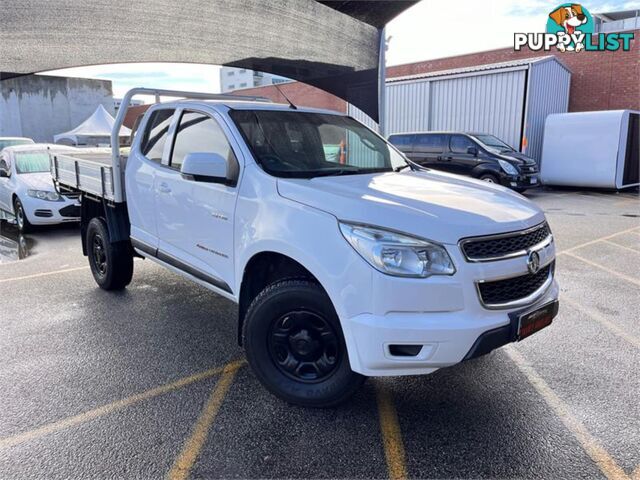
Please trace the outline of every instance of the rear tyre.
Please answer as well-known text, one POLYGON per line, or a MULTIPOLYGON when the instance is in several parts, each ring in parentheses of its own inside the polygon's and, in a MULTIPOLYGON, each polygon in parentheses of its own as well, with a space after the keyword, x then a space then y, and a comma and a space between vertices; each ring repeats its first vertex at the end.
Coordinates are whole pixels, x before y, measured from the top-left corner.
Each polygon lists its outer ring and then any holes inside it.
POLYGON ((111 243, 108 229, 104 219, 95 217, 89 223, 86 236, 86 251, 89 258, 90 267, 95 281, 103 290, 122 290, 130 283, 133 273, 133 255, 129 244, 125 242, 111 243))
POLYGON ((27 217, 22 204, 17 196, 14 200, 14 213, 19 231, 23 233, 28 233, 33 230, 33 226, 29 221, 27 217))
POLYGON ((248 309, 243 326, 243 338, 248 362, 259 381, 276 396, 290 403, 307 407, 331 407, 346 401, 364 383, 365 377, 351 370, 339 320, 328 296, 316 282, 306 280, 283 280, 266 287, 252 302, 248 309))
POLYGON ((480 180, 484 181, 488 183, 492 183, 499 184, 499 180, 498 179, 495 175, 487 173, 480 176, 480 180))

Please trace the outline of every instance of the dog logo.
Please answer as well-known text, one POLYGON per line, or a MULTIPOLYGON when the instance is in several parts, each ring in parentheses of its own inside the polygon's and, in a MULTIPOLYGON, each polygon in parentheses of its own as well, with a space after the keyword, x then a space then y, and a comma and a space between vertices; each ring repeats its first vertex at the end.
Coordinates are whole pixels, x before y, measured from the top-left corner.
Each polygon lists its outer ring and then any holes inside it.
POLYGON ((563 4, 551 12, 547 24, 547 32, 556 34, 567 39, 563 42, 558 42, 557 47, 561 52, 570 51, 581 52, 585 47, 582 38, 585 34, 589 34, 593 33, 593 20, 586 8, 579 4, 563 4))
POLYGON ((594 33, 595 21, 585 6, 577 3, 567 3, 558 6, 547 15, 546 32, 515 32, 514 37, 514 51, 520 51, 525 48, 533 52, 557 50, 561 52, 618 51, 630 51, 631 43, 634 38, 635 32, 604 32, 594 33))
POLYGON ((535 274, 539 271, 540 267, 540 259, 539 254, 535 251, 531 251, 529 254, 527 261, 527 266, 528 270, 531 274, 535 274))

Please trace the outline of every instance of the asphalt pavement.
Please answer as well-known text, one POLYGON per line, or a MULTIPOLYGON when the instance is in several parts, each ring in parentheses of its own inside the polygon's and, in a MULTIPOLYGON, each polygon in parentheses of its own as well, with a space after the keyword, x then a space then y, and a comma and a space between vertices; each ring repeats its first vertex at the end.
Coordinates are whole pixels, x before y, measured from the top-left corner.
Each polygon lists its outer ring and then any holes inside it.
POLYGON ((640 200, 637 192, 615 193, 566 190, 541 190, 526 194, 546 211, 558 249, 557 276, 561 286, 561 310, 553 325, 520 343, 497 350, 490 355, 424 376, 370 379, 350 402, 335 409, 313 410, 290 406, 267 393, 251 373, 236 342, 236 305, 148 261, 136 260, 133 283, 121 294, 97 289, 81 252, 78 227, 71 225, 41 229, 23 237, 4 220, 0 227, 0 478, 405 478, 614 478, 640 480, 640 200))

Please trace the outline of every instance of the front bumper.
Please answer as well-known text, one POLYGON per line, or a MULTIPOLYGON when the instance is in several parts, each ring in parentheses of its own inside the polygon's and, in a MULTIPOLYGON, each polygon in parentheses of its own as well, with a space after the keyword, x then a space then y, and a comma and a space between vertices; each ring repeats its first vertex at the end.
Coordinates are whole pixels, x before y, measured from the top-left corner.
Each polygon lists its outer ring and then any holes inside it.
MULTIPOLYGON (((527 273, 527 255, 498 261, 474 263, 466 261, 457 245, 445 245, 457 269, 454 276, 435 276, 425 279, 401 278, 374 272, 372 280, 372 303, 368 310, 341 320, 349 353, 351 369, 366 376, 381 376, 427 374, 443 367, 451 366, 464 360, 478 339, 486 332, 513 325, 513 317, 557 300, 559 291, 555 278, 525 305, 517 303, 500 309, 485 308, 476 289, 478 282, 514 278, 527 273), (417 355, 409 356, 402 350, 398 356, 398 346, 416 346, 421 346, 417 355)), ((551 265, 555 258, 555 244, 551 242, 538 251, 541 266, 551 265)), ((505 340, 512 341, 516 338, 510 334, 505 340)), ((495 346, 505 344, 498 341, 495 346)))
POLYGON ((80 219, 80 206, 77 200, 64 198, 62 201, 48 201, 30 197, 20 198, 27 218, 32 225, 51 225, 70 222, 78 222, 80 219))
MULTIPOLYGON (((516 311, 486 311, 480 318, 467 311, 423 313, 392 313, 382 316, 363 314, 348 320, 346 326, 354 343, 350 357, 352 369, 366 376, 393 376, 423 374, 431 373, 440 368, 450 366, 465 360, 488 352, 485 344, 481 353, 472 350, 477 341, 483 334, 503 327, 512 328, 514 313, 533 310, 557 299, 559 290, 555 280, 547 293, 527 308, 516 311), (389 348, 396 345, 422 345, 418 355, 409 357, 393 355, 389 348)), ((509 332, 508 341, 496 343, 494 348, 516 339, 509 332)))
POLYGON ((539 173, 530 174, 516 175, 512 176, 504 175, 501 179, 501 185, 511 188, 524 188, 528 189, 537 188, 541 186, 540 178, 539 173))

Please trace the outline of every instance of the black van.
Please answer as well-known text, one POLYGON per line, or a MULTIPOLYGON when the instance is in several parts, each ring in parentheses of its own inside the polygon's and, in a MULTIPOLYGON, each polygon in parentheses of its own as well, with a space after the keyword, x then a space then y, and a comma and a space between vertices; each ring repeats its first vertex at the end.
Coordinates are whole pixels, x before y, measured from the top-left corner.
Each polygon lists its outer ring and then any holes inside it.
POLYGON ((391 134, 388 140, 405 154, 408 158, 419 165, 452 173, 474 177, 488 182, 497 183, 521 192, 527 189, 539 186, 538 168, 535 160, 519 152, 492 135, 477 133, 439 132, 391 134))

